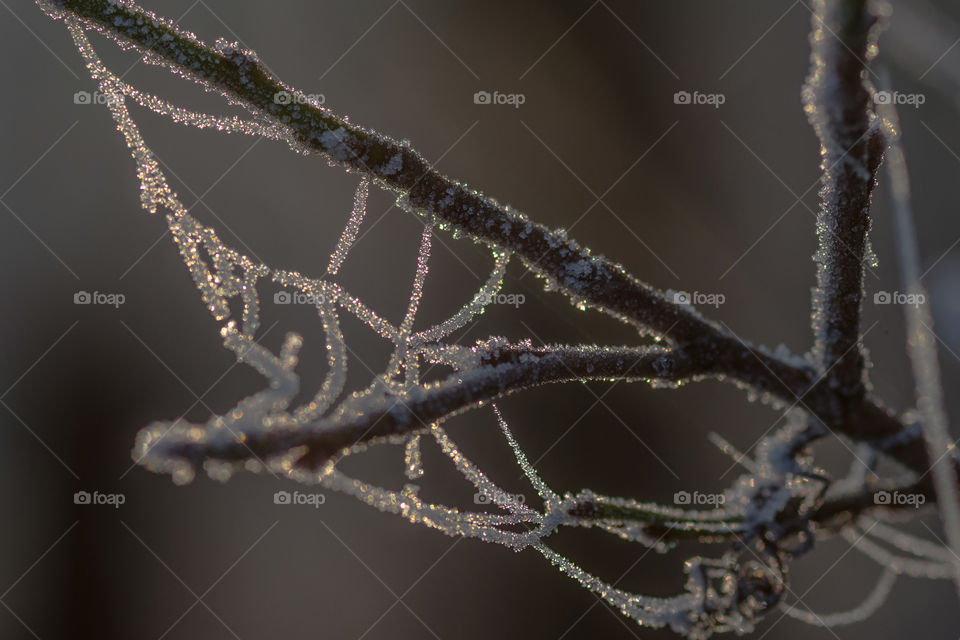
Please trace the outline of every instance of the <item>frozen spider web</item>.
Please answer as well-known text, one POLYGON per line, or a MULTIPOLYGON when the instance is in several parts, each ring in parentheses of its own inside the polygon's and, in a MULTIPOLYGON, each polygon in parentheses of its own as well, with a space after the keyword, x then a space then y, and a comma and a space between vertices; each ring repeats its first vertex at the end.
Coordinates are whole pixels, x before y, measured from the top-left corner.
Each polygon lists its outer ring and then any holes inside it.
MULTIPOLYGON (((171 235, 207 309, 219 323, 224 347, 265 377, 265 389, 239 401, 234 408, 199 425, 178 420, 156 422, 139 432, 133 459, 150 470, 169 474, 177 484, 191 482, 199 464, 210 477, 224 482, 238 471, 275 474, 342 492, 378 509, 453 536, 468 537, 518 550, 533 548, 559 570, 644 627, 667 627, 690 638, 705 638, 719 631, 749 632, 756 618, 782 595, 786 587, 778 552, 758 556, 750 545, 763 532, 777 531, 778 519, 788 507, 805 514, 822 497, 812 464, 793 455, 798 439, 802 439, 803 419, 794 420, 761 442, 752 461, 738 453, 738 462, 748 470, 726 493, 722 507, 703 512, 598 495, 589 490, 562 494, 552 490, 533 468, 495 405, 494 417, 521 470, 540 498, 539 509, 505 491, 466 457, 439 422, 423 424, 411 432, 369 440, 340 450, 317 468, 299 463, 306 452, 301 445, 270 456, 259 456, 246 444, 255 440, 348 423, 354 416, 400 406, 429 394, 432 385, 422 380, 421 365, 427 363, 465 373, 479 366, 477 351, 447 340, 484 311, 502 287, 511 253, 493 250, 490 276, 454 315, 422 331, 413 331, 428 272, 435 222, 426 220, 417 255, 417 266, 406 311, 398 325, 390 322, 334 281, 358 237, 372 184, 361 176, 349 217, 322 278, 270 267, 224 244, 214 229, 194 219, 172 189, 127 109, 127 100, 186 125, 283 141, 299 152, 307 152, 282 125, 252 108, 249 119, 216 116, 184 109, 127 84, 104 65, 85 34, 89 26, 67 16, 66 24, 136 163, 142 206, 152 213, 162 209, 171 235), (563 526, 596 528, 662 552, 673 546, 663 541, 666 533, 689 532, 704 540, 731 536, 741 542, 718 559, 694 557, 686 561, 684 591, 672 597, 652 597, 627 592, 587 572, 548 546, 545 540, 563 526), (291 406, 301 387, 296 370, 302 337, 288 332, 278 354, 256 342, 260 322, 258 285, 267 281, 300 293, 313 302, 324 333, 328 370, 319 390, 307 403, 291 406), (425 475, 420 444, 431 438, 463 477, 500 512, 464 510, 423 500, 414 481, 425 475), (393 346, 386 368, 362 391, 345 395, 348 351, 340 325, 343 314, 352 315, 393 346), (402 470, 407 479, 401 491, 390 490, 344 474, 336 464, 344 458, 384 444, 403 446, 402 470), (209 451, 241 445, 250 451, 241 461, 189 460, 168 453, 178 443, 204 445, 209 451)), ((784 607, 789 616, 828 627, 860 621, 881 605, 898 575, 949 579, 953 564, 946 550, 880 522, 862 518, 842 532, 856 548, 886 568, 861 606, 840 614, 818 615, 798 604, 784 607)), ((143 51, 147 63, 170 66, 143 51)), ((239 51, 237 45, 218 43, 222 51, 239 51)), ((720 449, 736 454, 724 440, 720 449)))

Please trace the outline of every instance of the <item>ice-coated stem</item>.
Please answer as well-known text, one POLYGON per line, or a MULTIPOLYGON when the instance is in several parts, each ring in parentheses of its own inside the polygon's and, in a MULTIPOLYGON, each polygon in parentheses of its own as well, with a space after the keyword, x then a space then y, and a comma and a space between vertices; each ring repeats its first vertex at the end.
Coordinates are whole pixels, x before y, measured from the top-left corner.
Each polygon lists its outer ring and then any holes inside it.
POLYGON ((864 265, 870 226, 870 200, 882 154, 882 145, 872 120, 870 93, 864 83, 872 26, 875 20, 869 11, 867 0, 816 0, 812 19, 811 46, 811 69, 803 94, 806 113, 821 143, 822 183, 817 223, 819 245, 814 258, 817 266, 812 315, 815 343, 813 352, 818 371, 836 396, 829 426, 855 425, 865 392, 863 377, 864 359, 860 344, 860 320, 864 289, 864 265))

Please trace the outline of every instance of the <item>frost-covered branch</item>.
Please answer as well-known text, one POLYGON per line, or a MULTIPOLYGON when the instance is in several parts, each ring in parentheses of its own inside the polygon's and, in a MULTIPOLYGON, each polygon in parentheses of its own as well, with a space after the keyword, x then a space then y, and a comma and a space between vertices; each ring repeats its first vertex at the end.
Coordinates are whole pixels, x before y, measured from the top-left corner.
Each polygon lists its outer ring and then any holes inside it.
MULTIPOLYGON (((220 40, 213 48, 126 0, 38 0, 52 16, 63 19, 136 163, 143 206, 151 212, 163 209, 168 230, 228 350, 267 379, 266 387, 203 424, 160 420, 139 432, 133 454, 138 464, 188 483, 199 469, 222 482, 238 471, 267 472, 349 494, 371 506, 445 533, 539 552, 560 570, 645 627, 668 627, 695 640, 720 631, 748 632, 758 618, 783 602, 790 561, 811 549, 816 539, 838 533, 885 567, 884 576, 856 610, 825 616, 836 625, 860 620, 881 605, 898 575, 948 578, 957 565, 946 550, 874 520, 934 501, 931 483, 924 479, 930 459, 942 455, 933 473, 952 543, 960 536, 960 519, 931 336, 919 330, 930 318, 919 312, 908 318, 912 336, 927 340, 914 350, 923 428, 914 411, 898 417, 867 395, 859 332, 871 194, 882 153, 863 68, 873 37, 866 0, 822 0, 814 16, 812 71, 804 94, 808 114, 821 141, 824 165, 813 317, 816 341, 811 358, 753 345, 679 301, 671 291, 659 291, 566 236, 435 171, 411 146, 352 124, 271 75, 252 52, 220 40), (597 495, 588 489, 560 494, 537 474, 495 406, 497 419, 518 464, 542 503, 535 505, 503 490, 462 453, 441 424, 451 417, 518 391, 548 384, 612 379, 670 387, 707 379, 730 381, 784 410, 785 421, 759 440, 750 459, 717 435, 713 440, 745 470, 706 510, 597 495), (360 176, 352 213, 321 277, 265 265, 221 242, 216 230, 193 217, 172 188, 126 107, 129 100, 188 125, 282 140, 301 153, 316 153, 360 176), (483 313, 502 288, 508 264, 514 256, 581 308, 594 307, 656 338, 656 344, 635 346, 539 345, 493 337, 466 348, 451 337, 483 313), (401 206, 424 220, 409 302, 401 320, 392 321, 347 291, 335 278, 358 238, 371 185, 394 192, 401 206), (724 545, 719 558, 692 557, 685 563, 686 583, 677 596, 653 597, 629 593, 592 575, 549 547, 546 539, 562 527, 594 528, 659 551, 690 541, 724 545), (461 509, 423 500, 412 482, 395 491, 344 475, 339 461, 379 445, 403 445, 402 470, 410 482, 424 475, 421 445, 432 440, 471 485, 502 513, 461 509), (437 228, 455 230, 491 247, 493 265, 489 276, 459 310, 435 325, 415 329, 437 228), (135 88, 104 65, 85 32, 92 28, 248 110, 247 119, 192 112, 135 88), (328 368, 320 387, 300 405, 301 379, 296 371, 303 338, 289 332, 277 354, 257 342, 263 281, 309 298, 321 323, 328 368), (348 314, 394 347, 386 365, 364 388, 347 394, 348 347, 340 324, 348 314), (825 433, 823 425, 862 442, 850 475, 837 481, 815 464, 811 444, 825 433), (887 454, 913 471, 900 478, 876 480, 878 455, 887 454), (426 366, 450 370, 444 379, 424 380, 426 366)), ((816 624, 825 618, 791 605, 786 613, 816 624)), ((894 186, 905 182, 905 172, 892 172, 894 186)))
MULTIPOLYGON (((233 431, 207 431, 201 435, 189 425, 183 425, 184 438, 175 437, 180 429, 169 432, 165 423, 158 439, 141 441, 141 446, 150 448, 152 456, 181 460, 197 468, 207 460, 242 461, 254 454, 260 457, 276 455, 298 447, 307 448, 302 462, 316 468, 349 447, 384 438, 396 438, 422 431, 432 424, 512 393, 542 385, 589 380, 620 380, 670 386, 702 378, 731 378, 735 381, 741 374, 746 382, 757 383, 728 364, 739 361, 713 351, 676 350, 665 347, 580 347, 558 346, 534 347, 527 343, 509 343, 501 338, 479 343, 470 350, 470 365, 440 381, 424 387, 414 387, 403 393, 384 395, 356 413, 342 409, 325 418, 308 423, 294 422, 286 428, 276 425, 269 429, 261 429, 251 422, 243 429, 242 441, 233 431)), ((915 438, 904 442, 877 446, 915 464, 922 465, 922 441, 915 438)), ((871 406, 878 430, 899 424, 879 407, 871 406)), ((789 370, 783 375, 795 383, 797 397, 811 386, 812 377, 791 376, 789 370)), ((815 387, 804 401, 818 407, 826 403, 815 387)))
POLYGON ((679 364, 666 364, 670 356, 670 350, 655 347, 642 350, 630 348, 599 348, 589 349, 569 347, 533 348, 528 344, 510 345, 503 341, 494 340, 479 344, 472 349, 470 366, 426 387, 414 387, 403 393, 383 395, 366 405, 363 412, 338 411, 326 418, 306 424, 293 422, 286 428, 279 425, 269 429, 258 429, 253 423, 243 430, 244 436, 242 443, 229 432, 207 432, 204 437, 178 437, 164 429, 162 438, 150 443, 151 456, 183 460, 198 467, 206 460, 239 461, 248 459, 252 453, 264 458, 304 446, 308 452, 304 461, 316 468, 344 449, 385 438, 396 438, 422 431, 437 422, 510 393, 545 384, 603 379, 676 381, 691 373, 690 367, 679 364))
POLYGON ((815 4, 811 37, 811 70, 803 94, 806 111, 821 143, 822 184, 817 222, 819 246, 814 258, 817 264, 817 286, 813 295, 814 355, 818 371, 825 376, 824 383, 836 394, 831 426, 845 425, 851 430, 869 433, 870 425, 856 424, 864 393, 864 358, 860 345, 860 320, 870 224, 870 200, 882 154, 882 142, 871 109, 871 95, 865 84, 866 65, 875 18, 869 10, 867 0, 818 0, 815 4))

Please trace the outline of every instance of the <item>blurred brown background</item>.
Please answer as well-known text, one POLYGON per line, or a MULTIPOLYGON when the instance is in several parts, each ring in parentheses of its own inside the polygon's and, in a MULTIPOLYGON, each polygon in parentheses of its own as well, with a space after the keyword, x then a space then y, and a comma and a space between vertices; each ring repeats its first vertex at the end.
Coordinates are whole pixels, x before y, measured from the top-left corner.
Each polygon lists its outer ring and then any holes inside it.
MULTIPOLYGON (((2 103, 0 341, 0 499, 5 517, 0 569, 0 634, 4 638, 491 638, 668 638, 671 634, 640 629, 549 566, 538 554, 450 538, 331 494, 321 508, 274 505, 273 492, 294 487, 266 476, 240 475, 223 486, 202 477, 186 488, 130 465, 135 432, 153 420, 185 417, 200 422, 261 387, 261 379, 226 353, 160 218, 140 210, 134 167, 105 107, 75 103, 75 92, 95 91, 64 28, 26 0, 3 0, 0 21, 5 97, 2 103), (73 505, 76 490, 124 493, 121 508, 73 505), (122 307, 73 304, 77 291, 124 294, 122 307)), ((725 305, 702 309, 750 341, 807 350, 819 148, 801 110, 800 89, 808 67, 809 8, 802 2, 447 1, 429 0, 241 3, 216 0, 154 0, 145 5, 211 42, 222 36, 254 48, 277 75, 363 125, 411 142, 440 169, 550 225, 573 227, 571 235, 657 287, 725 295, 725 305), (524 94, 522 106, 474 104, 477 91, 524 94), (677 91, 724 94, 722 106, 674 104, 677 91)), ((551 486, 668 502, 677 490, 720 491, 738 473, 705 437, 714 430, 745 450, 781 416, 730 386, 711 381, 674 391, 595 383, 536 390, 498 403, 524 447, 551 486)), ((189 129, 136 108, 133 113, 183 201, 230 244, 276 266, 321 274, 349 211, 357 178, 272 142, 189 129)), ((911 14, 880 42, 896 91, 925 95, 923 106, 901 108, 924 266, 936 316, 949 408, 958 415, 953 389, 960 371, 959 219, 954 192, 960 174, 958 108, 960 10, 948 2, 906 4, 911 14)), ((343 285, 394 321, 404 313, 422 223, 374 192, 362 238, 341 273, 343 285)), ((504 292, 525 294, 521 308, 495 307, 461 338, 466 343, 492 335, 543 342, 636 344, 636 334, 599 313, 577 311, 514 263, 504 292)), ((922 625, 925 639, 954 639, 960 630, 953 586, 901 579, 886 607, 866 623, 823 631, 772 614, 750 638, 902 638, 922 625)), ((880 186, 872 238, 880 264, 870 272, 865 320, 875 391, 899 409, 912 403, 900 309, 872 304, 873 293, 899 288, 884 186, 880 186)), ((669 595, 681 587, 680 561, 704 548, 661 556, 593 532, 564 531, 548 541, 588 570, 639 593, 669 595)), ((865 596, 880 570, 839 540, 795 563, 793 592, 813 609, 831 612, 855 605, 865 596)), ((490 272, 489 252, 441 233, 436 243, 419 326, 453 313, 490 272)), ((510 489, 529 494, 487 408, 448 423, 469 456, 510 489)), ((224 102, 95 38, 101 55, 128 80, 183 105, 225 114, 224 102)), ((264 303, 265 344, 276 350, 286 330, 304 333, 303 384, 311 389, 322 377, 321 335, 311 311, 264 303)), ((353 351, 351 388, 361 388, 386 362, 388 347, 358 323, 344 321, 353 351)), ((471 490, 429 446, 424 495, 469 505, 471 490)), ((348 471, 397 487, 402 478, 402 452, 393 448, 349 461, 348 471)), ((821 446, 822 464, 842 474, 851 455, 837 442, 821 446)))

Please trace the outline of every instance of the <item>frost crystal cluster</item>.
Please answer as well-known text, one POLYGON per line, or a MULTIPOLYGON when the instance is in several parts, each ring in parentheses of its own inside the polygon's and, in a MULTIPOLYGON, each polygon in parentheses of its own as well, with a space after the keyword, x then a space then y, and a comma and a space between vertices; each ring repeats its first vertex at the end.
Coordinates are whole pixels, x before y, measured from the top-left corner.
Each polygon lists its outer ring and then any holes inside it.
MULTIPOLYGON (((265 377, 265 388, 203 424, 157 422, 140 431, 132 456, 140 465, 186 484, 199 470, 222 482, 238 471, 267 472, 346 493, 371 506, 443 532, 541 553, 550 563, 644 627, 667 627, 689 638, 750 630, 761 616, 776 608, 810 624, 831 626, 863 620, 881 605, 898 576, 949 579, 957 575, 957 558, 948 548, 908 535, 888 522, 897 507, 875 500, 878 491, 910 490, 934 497, 923 478, 931 456, 947 454, 924 442, 945 443, 945 420, 929 421, 939 407, 921 401, 921 412, 896 416, 866 391, 858 328, 871 193, 886 139, 899 154, 894 113, 879 122, 861 72, 843 49, 864 50, 876 40, 864 2, 822 2, 814 18, 812 72, 805 94, 807 112, 824 146, 824 181, 813 327, 818 341, 807 357, 748 343, 566 236, 433 171, 410 146, 351 124, 269 74, 254 53, 222 40, 210 47, 161 18, 120 0, 39 0, 43 9, 66 25, 136 163, 143 208, 164 213, 170 233, 207 309, 219 324, 223 346, 265 377), (717 509, 686 509, 599 495, 589 490, 558 493, 534 470, 493 401, 507 394, 542 384, 597 379, 635 380, 668 387, 706 378, 730 380, 785 414, 784 426, 763 439, 750 459, 717 435, 713 441, 744 469, 717 509), (127 109, 129 101, 186 125, 281 140, 300 153, 317 153, 360 176, 352 210, 323 276, 315 277, 265 265, 223 243, 215 230, 194 219, 174 192, 127 109), (465 348, 448 338, 480 315, 500 291, 510 259, 517 258, 577 306, 605 312, 655 340, 644 346, 551 345, 542 348, 494 337, 465 348), (406 313, 396 325, 344 289, 335 279, 359 234, 372 187, 395 192, 402 207, 425 221, 406 313), (717 557, 691 557, 685 564, 685 589, 670 598, 628 593, 587 572, 549 547, 549 537, 563 527, 589 527, 664 553, 689 541, 719 544, 717 557), (787 577, 790 562, 830 535, 839 535, 885 568, 880 579, 855 610, 820 615, 796 605, 787 577), (432 237, 444 229, 489 245, 493 261, 488 279, 453 316, 424 330, 413 330, 429 270, 432 237), (278 354, 258 344, 260 285, 268 281, 312 299, 325 336, 328 373, 310 401, 293 407, 301 386, 297 366, 302 337, 288 333, 278 354), (191 112, 132 86, 105 67, 85 34, 91 29, 248 110, 247 119, 191 112), (441 424, 455 414, 486 405, 540 501, 536 506, 516 499, 467 459, 441 424), (433 441, 459 473, 498 509, 467 511, 422 500, 415 482, 429 473, 421 459, 421 445, 433 441), (352 315, 393 346, 388 364, 363 391, 345 395, 348 350, 340 325, 344 314, 352 315), (406 474, 402 490, 389 490, 343 474, 337 463, 375 446, 397 446, 397 471, 406 474), (815 465, 811 445, 831 432, 859 441, 859 457, 847 478, 833 479, 815 465), (883 455, 903 466, 904 476, 880 481, 873 471, 883 455), (425 383, 420 371, 425 364, 449 368, 447 378, 425 383), (280 91, 298 99, 275 100, 280 91), (841 246, 854 244, 852 258, 841 246)), ((955 504, 944 508, 952 534, 960 530, 955 504)), ((944 461, 949 475, 956 461, 951 451, 944 461)))

